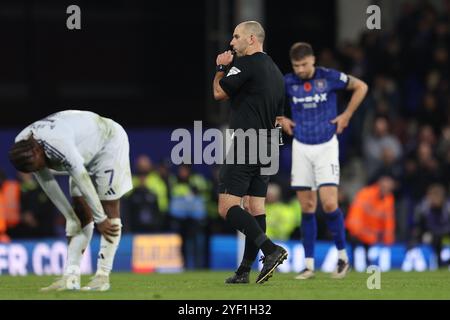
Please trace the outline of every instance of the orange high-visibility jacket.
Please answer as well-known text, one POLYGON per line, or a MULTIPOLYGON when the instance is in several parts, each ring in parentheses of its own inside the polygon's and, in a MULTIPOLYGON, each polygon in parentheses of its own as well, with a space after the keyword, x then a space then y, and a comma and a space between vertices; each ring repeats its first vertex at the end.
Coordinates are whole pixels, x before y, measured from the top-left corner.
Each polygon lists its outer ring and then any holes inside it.
MULTIPOLYGON (((20 186, 19 182, 12 180, 6 180, 0 188, 0 211, 3 213, 0 213, 0 220, 4 219, 5 227, 13 227, 19 223, 20 219, 20 186)), ((0 221, 0 226, 2 223, 0 221)), ((1 225, 0 228, 1 231, 1 225)))
POLYGON ((381 198, 378 184, 374 184, 361 189, 357 194, 350 207, 345 223, 349 233, 364 243, 370 245, 377 243, 383 243, 387 245, 393 244, 395 231, 395 200, 392 193, 381 198))
POLYGON ((0 192, 0 235, 6 233, 6 226, 7 226, 6 222, 5 211, 3 203, 4 203, 4 197, 1 191, 0 192))
POLYGON ((7 225, 5 215, 5 206, 3 205, 4 203, 5 202, 3 193, 1 191, 1 187, 0 190, 0 243, 4 243, 9 242, 9 238, 6 233, 7 225))

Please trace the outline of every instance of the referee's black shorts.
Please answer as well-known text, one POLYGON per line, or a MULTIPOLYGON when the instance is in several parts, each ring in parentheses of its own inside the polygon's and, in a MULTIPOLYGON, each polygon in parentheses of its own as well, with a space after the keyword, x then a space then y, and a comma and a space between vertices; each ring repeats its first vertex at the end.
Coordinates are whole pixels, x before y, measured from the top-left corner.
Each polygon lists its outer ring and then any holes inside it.
POLYGON ((260 197, 266 197, 269 179, 271 177, 267 175, 261 175, 261 166, 256 165, 234 164, 222 164, 219 175, 219 193, 235 195, 236 196, 242 197, 246 195, 260 197))

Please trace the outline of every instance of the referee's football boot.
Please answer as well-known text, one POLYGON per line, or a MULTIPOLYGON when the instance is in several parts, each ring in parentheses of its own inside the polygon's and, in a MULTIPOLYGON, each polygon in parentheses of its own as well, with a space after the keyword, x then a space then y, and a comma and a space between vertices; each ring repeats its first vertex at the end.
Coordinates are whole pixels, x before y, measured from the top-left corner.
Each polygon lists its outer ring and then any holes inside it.
POLYGON ((275 251, 271 254, 261 258, 261 261, 263 261, 263 267, 255 283, 263 283, 268 280, 272 276, 275 269, 286 260, 288 255, 286 250, 280 246, 277 245, 275 251))
POLYGON ((332 274, 332 278, 337 279, 341 279, 345 277, 350 270, 350 265, 348 261, 345 261, 341 259, 339 259, 335 270, 332 274))
POLYGON ((315 275, 314 271, 309 269, 305 268, 295 277, 295 279, 304 280, 310 279, 315 277, 315 275))
POLYGON ((248 284, 249 282, 249 280, 250 272, 243 272, 239 274, 236 272, 234 275, 226 279, 225 282, 227 284, 248 284))

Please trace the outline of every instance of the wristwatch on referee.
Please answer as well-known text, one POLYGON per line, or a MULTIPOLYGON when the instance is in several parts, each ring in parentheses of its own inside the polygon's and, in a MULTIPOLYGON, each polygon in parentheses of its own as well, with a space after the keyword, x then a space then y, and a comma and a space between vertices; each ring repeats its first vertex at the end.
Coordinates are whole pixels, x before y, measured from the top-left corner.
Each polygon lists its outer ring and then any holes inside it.
POLYGON ((226 72, 227 70, 227 66, 222 64, 220 64, 216 66, 216 72, 226 72))

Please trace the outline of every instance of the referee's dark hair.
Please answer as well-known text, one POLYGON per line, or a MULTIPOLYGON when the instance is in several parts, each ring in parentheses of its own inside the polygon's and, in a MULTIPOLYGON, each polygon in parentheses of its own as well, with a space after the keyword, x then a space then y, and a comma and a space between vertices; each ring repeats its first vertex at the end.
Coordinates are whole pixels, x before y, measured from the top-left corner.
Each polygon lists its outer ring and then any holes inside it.
POLYGON ((290 51, 290 56, 291 60, 296 60, 294 61, 300 60, 308 56, 314 56, 314 52, 312 47, 309 43, 303 42, 297 42, 292 45, 290 51))

